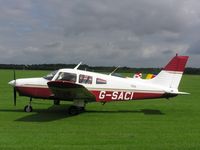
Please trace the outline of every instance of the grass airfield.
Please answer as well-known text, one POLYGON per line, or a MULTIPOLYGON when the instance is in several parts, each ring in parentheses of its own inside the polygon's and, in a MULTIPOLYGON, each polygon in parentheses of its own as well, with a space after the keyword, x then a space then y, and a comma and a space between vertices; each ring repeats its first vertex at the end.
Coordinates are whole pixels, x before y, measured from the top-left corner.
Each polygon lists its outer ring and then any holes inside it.
MULTIPOLYGON (((103 106, 101 103, 89 103, 86 107, 86 112, 76 116, 71 116, 67 115, 66 110, 70 103, 62 101, 61 106, 53 106, 52 101, 42 100, 33 100, 32 104, 34 111, 30 113, 23 112, 24 106, 28 104, 29 98, 17 96, 17 107, 13 106, 13 99, 12 88, 6 83, 13 79, 13 70, 0 70, 1 79, 0 80, 0 150, 37 149, 43 150, 44 149, 53 150, 57 149, 61 150, 72 149, 93 149, 97 150, 104 149, 115 150, 120 149, 159 150, 196 150, 200 149, 200 96, 199 92, 200 86, 200 76, 184 75, 180 87, 180 91, 190 92, 192 95, 180 96, 168 100, 164 99, 137 101, 122 102, 108 103, 103 106)), ((38 77, 46 75, 49 71, 25 71, 16 71, 17 78, 26 77, 38 77)))

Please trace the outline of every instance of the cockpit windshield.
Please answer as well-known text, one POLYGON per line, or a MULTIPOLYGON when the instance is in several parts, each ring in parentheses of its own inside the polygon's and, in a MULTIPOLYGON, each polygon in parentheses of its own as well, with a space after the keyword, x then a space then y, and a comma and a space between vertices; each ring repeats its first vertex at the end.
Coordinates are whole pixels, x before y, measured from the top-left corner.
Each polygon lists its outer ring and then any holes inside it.
POLYGON ((73 82, 76 82, 77 75, 73 73, 61 72, 60 72, 56 80, 61 80, 73 82))
POLYGON ((52 80, 54 76, 55 76, 58 71, 59 70, 56 70, 43 77, 44 79, 48 80, 52 80))

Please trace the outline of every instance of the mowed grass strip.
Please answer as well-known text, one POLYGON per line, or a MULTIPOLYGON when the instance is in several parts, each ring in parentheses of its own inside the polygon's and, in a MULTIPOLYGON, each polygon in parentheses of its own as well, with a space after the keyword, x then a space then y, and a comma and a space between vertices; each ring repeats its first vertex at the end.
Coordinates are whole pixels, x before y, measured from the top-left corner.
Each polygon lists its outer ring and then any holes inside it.
MULTIPOLYGON (((42 100, 37 100, 33 101, 33 107, 34 111, 30 113, 23 112, 23 108, 29 101, 29 99, 25 97, 17 97, 17 107, 13 107, 13 101, 12 88, 6 83, 13 79, 13 70, 0 70, 1 79, 0 82, 0 150, 15 149, 46 149, 50 150, 61 149, 65 150, 68 149, 137 149, 153 150, 158 149, 162 150, 185 149, 200 149, 200 98, 199 94, 200 84, 200 76, 184 75, 180 87, 180 91, 185 91, 191 93, 191 95, 181 96, 168 100, 163 99, 140 101, 135 101, 108 103, 103 106, 99 103, 91 103, 87 105, 85 113, 76 116, 72 116, 67 115, 66 111, 70 103, 63 101, 61 106, 52 106, 52 101, 42 100)), ((17 78, 24 77, 38 77, 43 76, 49 72, 47 71, 16 71, 17 78)))

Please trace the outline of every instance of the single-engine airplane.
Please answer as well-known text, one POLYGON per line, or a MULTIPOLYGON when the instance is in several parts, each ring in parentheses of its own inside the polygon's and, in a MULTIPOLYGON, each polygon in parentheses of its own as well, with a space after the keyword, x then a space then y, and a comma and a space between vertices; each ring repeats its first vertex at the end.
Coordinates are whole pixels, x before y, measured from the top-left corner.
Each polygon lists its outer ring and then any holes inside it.
POLYGON ((32 98, 47 99, 54 100, 54 104, 58 104, 62 101, 72 101, 73 105, 68 108, 69 114, 74 115, 83 112, 87 103, 92 102, 101 102, 103 103, 116 101, 120 101, 139 100, 144 99, 167 98, 174 97, 181 94, 190 94, 185 92, 179 92, 178 87, 188 59, 188 56, 179 56, 177 55, 171 59, 171 60, 161 71, 157 76, 151 79, 131 78, 126 78, 114 76, 111 74, 108 75, 104 74, 80 70, 78 68, 81 64, 81 63, 77 65, 74 69, 60 69, 51 73, 44 77, 38 78, 31 78, 15 79, 15 72, 14 75, 14 80, 8 83, 14 87, 14 103, 16 106, 16 92, 18 92, 20 96, 25 96, 30 97, 30 103, 24 107, 24 112, 31 112, 32 108, 31 104, 32 98))

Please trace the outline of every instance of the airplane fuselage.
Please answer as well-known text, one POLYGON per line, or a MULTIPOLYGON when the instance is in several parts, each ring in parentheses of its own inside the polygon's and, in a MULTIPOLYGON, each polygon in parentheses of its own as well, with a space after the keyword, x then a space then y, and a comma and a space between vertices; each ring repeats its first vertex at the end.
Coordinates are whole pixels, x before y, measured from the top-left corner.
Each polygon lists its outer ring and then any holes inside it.
MULTIPOLYGON (((52 92, 51 91, 47 84, 48 82, 53 81, 60 80, 59 78, 60 74, 64 73, 73 74, 75 79, 73 81, 74 83, 82 85, 90 91, 95 97, 95 101, 100 102, 116 101, 120 101, 125 100, 123 101, 132 100, 143 99, 158 98, 165 97, 166 90, 164 87, 158 86, 152 84, 146 80, 142 79, 126 78, 118 77, 110 75, 103 74, 86 71, 71 69, 61 69, 57 71, 57 72, 52 78, 51 80, 43 78, 35 78, 19 79, 15 80, 15 84, 16 89, 21 96, 26 96, 35 98, 50 99, 55 99, 52 92)), ((64 100, 71 100, 70 97, 66 97, 66 99, 61 99, 64 100)))

